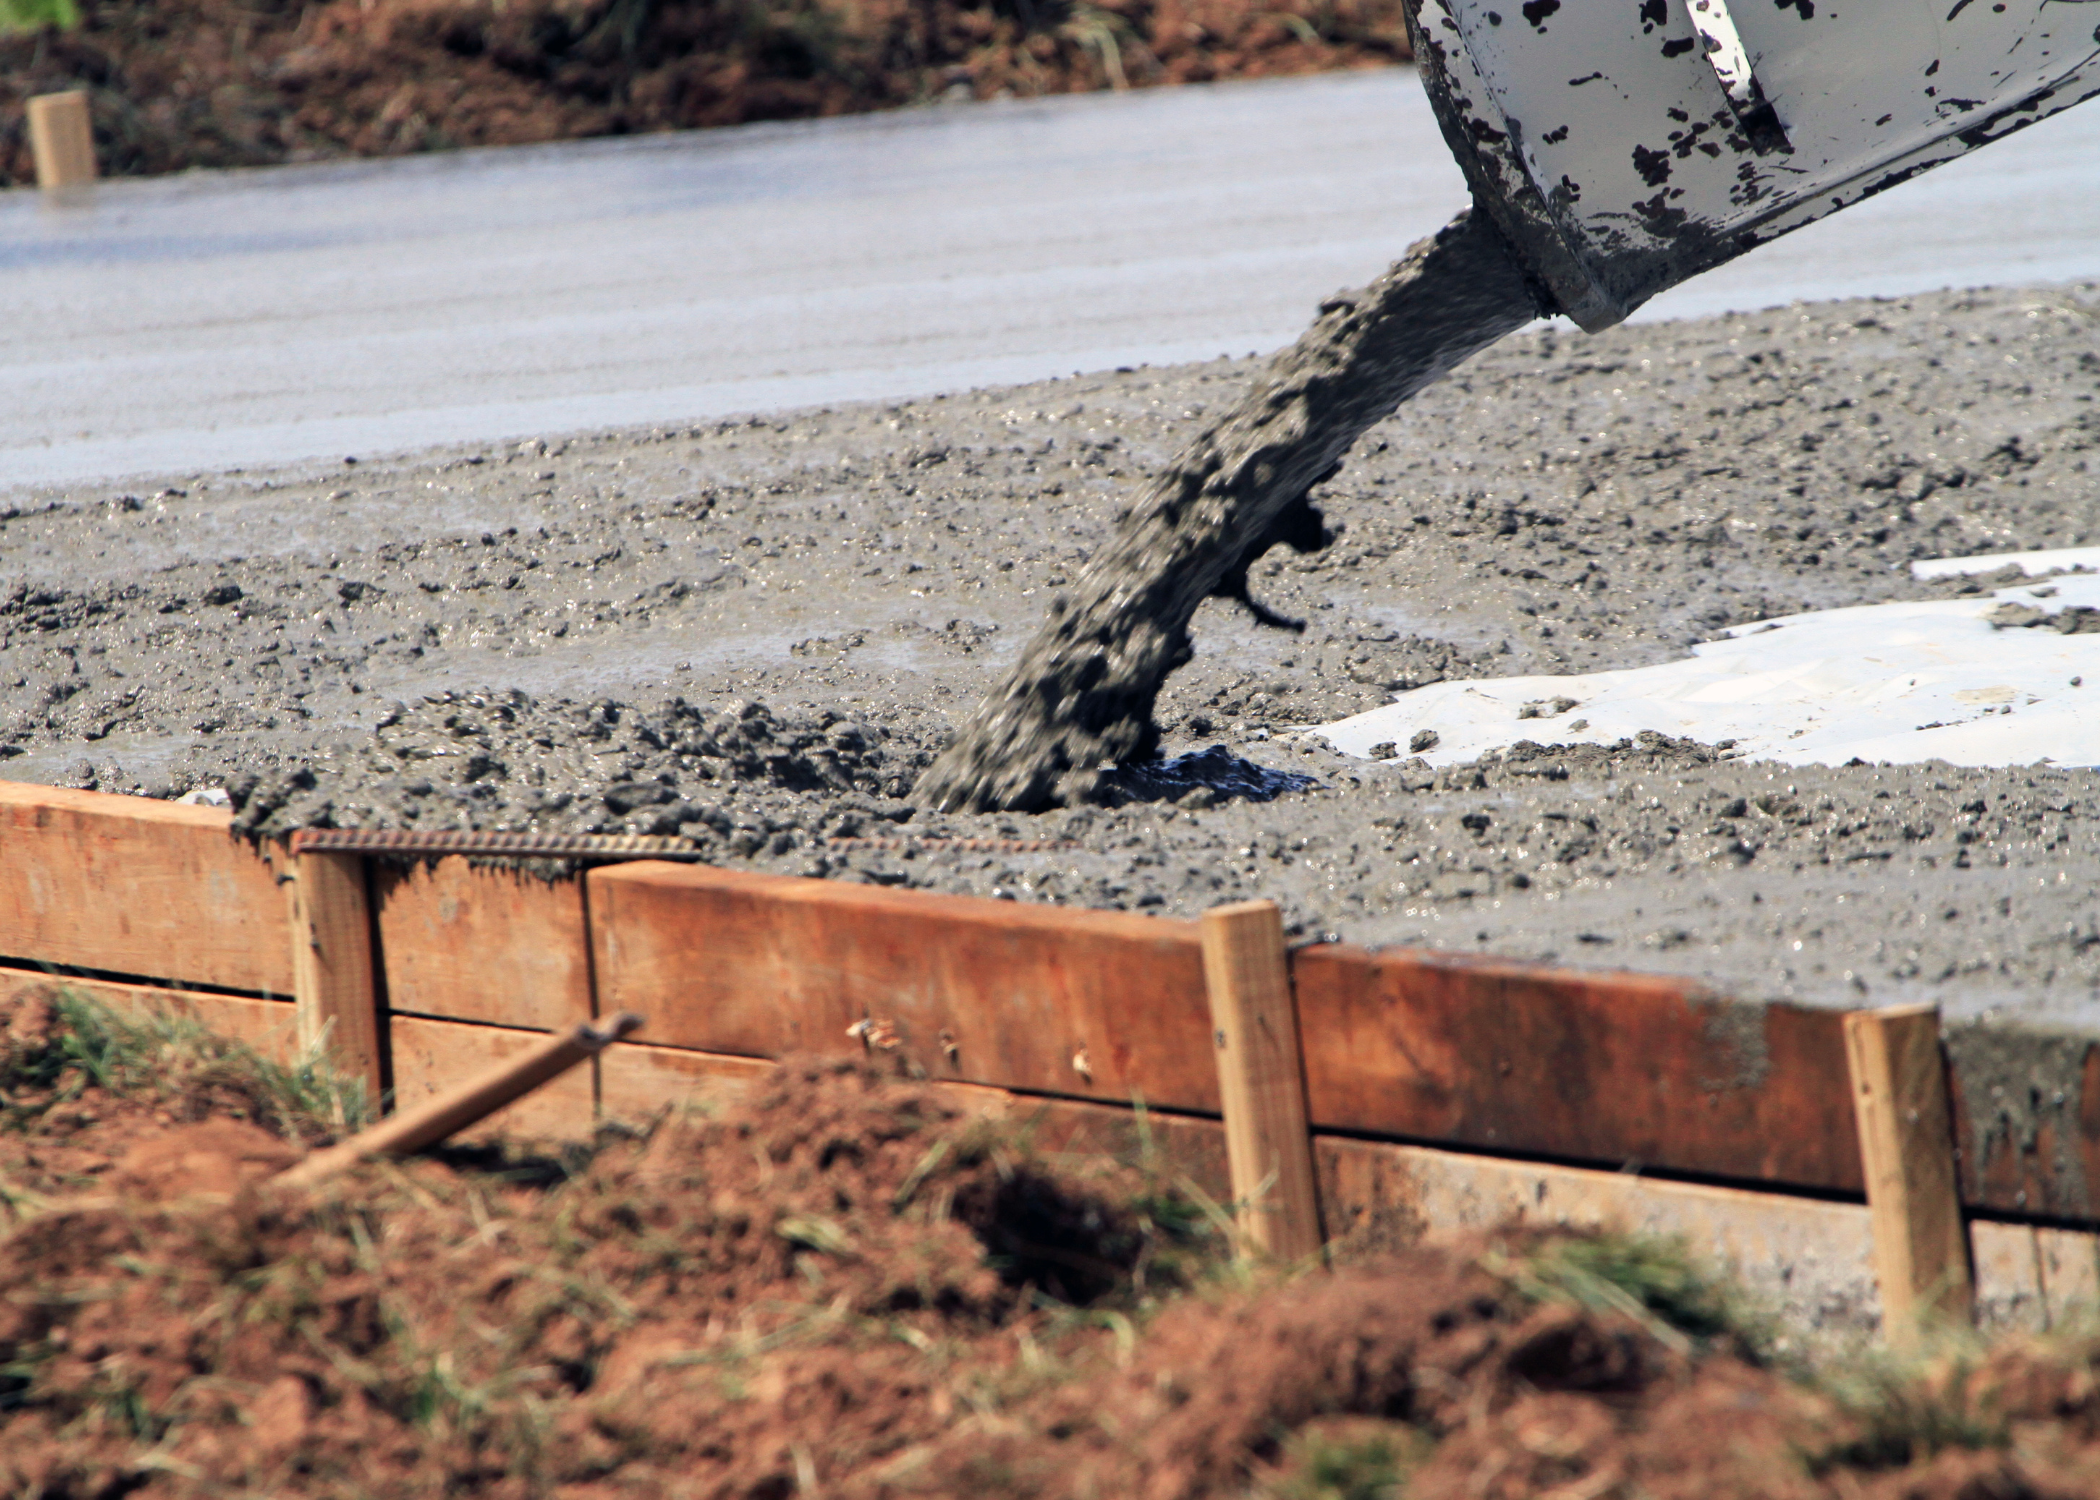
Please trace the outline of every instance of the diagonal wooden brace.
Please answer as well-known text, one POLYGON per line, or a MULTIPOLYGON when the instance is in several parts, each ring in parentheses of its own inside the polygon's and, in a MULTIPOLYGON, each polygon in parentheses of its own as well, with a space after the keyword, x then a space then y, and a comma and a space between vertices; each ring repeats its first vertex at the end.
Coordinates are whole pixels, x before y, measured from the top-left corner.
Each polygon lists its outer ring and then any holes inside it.
POLYGON ((332 1147, 319 1151, 270 1180, 294 1189, 315 1186, 374 1156, 408 1156, 465 1129, 640 1028, 643 1018, 629 1011, 600 1021, 581 1023, 416 1107, 404 1111, 332 1147))

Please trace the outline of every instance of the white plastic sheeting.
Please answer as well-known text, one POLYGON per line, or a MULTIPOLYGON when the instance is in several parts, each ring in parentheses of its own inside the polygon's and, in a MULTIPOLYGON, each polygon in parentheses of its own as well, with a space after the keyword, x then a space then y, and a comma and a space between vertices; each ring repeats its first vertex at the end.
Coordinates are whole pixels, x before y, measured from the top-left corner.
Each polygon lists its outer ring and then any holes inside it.
POLYGON ((1696 646, 1691 658, 1651 667, 1564 677, 1545 676, 1444 682, 1407 693, 1389 705, 1313 730, 1346 754, 1389 759, 1420 753, 1432 766, 1464 762, 1518 742, 1610 744, 1648 730, 1711 744, 1730 740, 1742 757, 1802 764, 1944 761, 1965 766, 2100 765, 2100 616, 2074 616, 2085 628, 2067 634, 2063 611, 2100 610, 2100 576, 2071 575, 1950 602, 1895 603, 1807 613, 1733 628, 1725 639, 1696 646), (2038 624, 2003 624, 2009 604, 2044 613, 2038 624))

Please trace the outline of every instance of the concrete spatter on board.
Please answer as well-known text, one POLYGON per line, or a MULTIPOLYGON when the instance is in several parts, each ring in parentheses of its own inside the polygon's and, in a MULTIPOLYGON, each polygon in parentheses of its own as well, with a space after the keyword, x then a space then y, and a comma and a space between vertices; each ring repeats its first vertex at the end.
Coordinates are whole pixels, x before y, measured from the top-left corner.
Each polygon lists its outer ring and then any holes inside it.
POLYGON ((1692 657, 1651 667, 1564 677, 1540 676, 1450 681, 1415 690, 1394 703, 1315 730, 1346 753, 1387 760, 1414 752, 1434 766, 1462 763, 1523 740, 1608 745, 1645 731, 1729 746, 1741 758, 1794 765, 1938 761, 1964 766, 2100 765, 2100 577, 2081 576, 2005 589, 1979 600, 1893 603, 1814 612, 1732 627, 1721 640, 1694 646, 1692 657))

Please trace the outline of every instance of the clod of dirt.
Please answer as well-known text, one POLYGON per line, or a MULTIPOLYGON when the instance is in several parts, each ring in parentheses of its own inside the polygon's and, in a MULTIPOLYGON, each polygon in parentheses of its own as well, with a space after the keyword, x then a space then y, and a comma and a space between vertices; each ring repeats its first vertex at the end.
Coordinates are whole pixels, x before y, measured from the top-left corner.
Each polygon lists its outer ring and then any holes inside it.
POLYGON ((1550 309, 1486 214, 1470 210, 1418 245, 1370 288, 1328 299, 1313 327, 1273 363, 1224 418, 1206 429, 1137 500, 1106 549, 1091 561, 999 688, 980 706, 912 792, 920 805, 943 810, 1030 812, 1091 799, 1106 766, 1142 763, 1158 749, 1153 707, 1167 676, 1193 654, 1187 629, 1199 605, 1222 590, 1243 599, 1251 549, 1271 539, 1292 540, 1309 529, 1295 512, 1367 429, 1469 357, 1550 309))
POLYGON ((279 1137, 247 1121, 219 1118, 176 1127, 137 1141, 121 1157, 104 1182, 105 1190, 144 1202, 163 1202, 195 1195, 228 1196, 297 1162, 303 1152, 279 1137))

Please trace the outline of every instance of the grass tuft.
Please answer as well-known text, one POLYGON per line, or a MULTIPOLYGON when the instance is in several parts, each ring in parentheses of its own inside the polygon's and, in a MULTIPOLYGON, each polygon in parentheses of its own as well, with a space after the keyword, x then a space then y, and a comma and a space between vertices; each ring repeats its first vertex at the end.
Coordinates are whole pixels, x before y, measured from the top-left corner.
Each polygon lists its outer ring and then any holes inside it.
POLYGON ((45 1026, 0 1042, 0 1129, 31 1129, 54 1110, 94 1088, 117 1098, 165 1105, 185 1119, 220 1113, 246 1118, 292 1141, 320 1142, 360 1129, 375 1116, 362 1081, 345 1078, 331 1067, 317 1046, 285 1065, 262 1056, 243 1043, 215 1034, 197 1020, 166 1012, 126 1013, 60 984, 50 1000, 45 1026))
POLYGON ((1686 1352, 1692 1347, 1724 1345, 1754 1363, 1769 1363, 1775 1342, 1771 1321, 1756 1309, 1737 1283, 1701 1262, 1680 1237, 1608 1232, 1546 1239, 1519 1252, 1506 1248, 1490 1251, 1482 1263, 1529 1299, 1570 1301, 1590 1311, 1619 1313, 1642 1323, 1665 1344, 1686 1352))
POLYGON ((1424 1431, 1403 1423, 1367 1418, 1315 1420, 1299 1430, 1286 1445, 1277 1474, 1257 1489, 1261 1500, 1403 1500, 1409 1475, 1434 1451, 1434 1440, 1424 1431))
POLYGON ((70 31, 78 28, 81 22, 76 0, 0 0, 0 35, 21 32, 35 32, 48 27, 62 31, 70 31))

